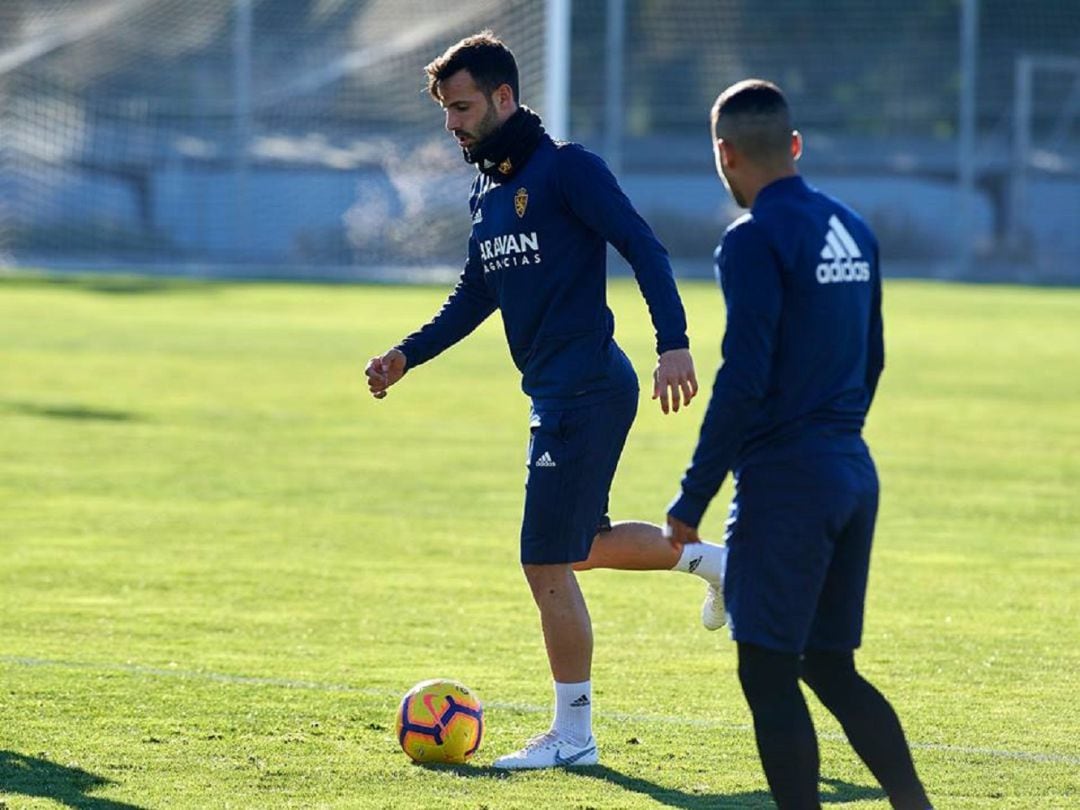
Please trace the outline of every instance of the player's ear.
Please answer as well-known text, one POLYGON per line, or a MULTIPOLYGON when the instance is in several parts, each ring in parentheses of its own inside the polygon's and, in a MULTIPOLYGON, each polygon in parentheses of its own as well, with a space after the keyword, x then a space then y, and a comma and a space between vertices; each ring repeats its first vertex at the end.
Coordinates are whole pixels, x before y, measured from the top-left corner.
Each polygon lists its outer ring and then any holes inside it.
POLYGON ((493 94, 493 99, 497 108, 503 110, 514 105, 514 100, 513 92, 509 84, 505 83, 496 88, 493 94))
POLYGON ((801 156, 803 148, 803 140, 801 134, 798 130, 793 130, 791 141, 791 154, 794 161, 798 161, 801 156))
POLYGON ((718 138, 716 142, 717 152, 724 168, 733 168, 738 161, 737 153, 732 143, 722 138, 718 138))

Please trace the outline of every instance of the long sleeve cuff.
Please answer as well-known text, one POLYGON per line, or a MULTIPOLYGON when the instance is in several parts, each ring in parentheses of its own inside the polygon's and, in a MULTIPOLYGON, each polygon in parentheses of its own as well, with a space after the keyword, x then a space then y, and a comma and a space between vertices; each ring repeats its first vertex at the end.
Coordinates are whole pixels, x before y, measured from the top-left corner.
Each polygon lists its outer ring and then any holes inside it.
POLYGON ((392 347, 404 355, 406 359, 406 363, 405 374, 414 367, 421 364, 430 358, 421 358, 420 352, 406 339, 392 347))
POLYGON ((690 343, 688 337, 684 334, 673 337, 669 337, 663 340, 658 339, 656 347, 657 356, 671 350, 682 349, 689 349, 690 343))
POLYGON ((683 490, 669 505, 667 509, 667 514, 692 527, 698 527, 707 509, 711 499, 702 496, 694 495, 683 490))

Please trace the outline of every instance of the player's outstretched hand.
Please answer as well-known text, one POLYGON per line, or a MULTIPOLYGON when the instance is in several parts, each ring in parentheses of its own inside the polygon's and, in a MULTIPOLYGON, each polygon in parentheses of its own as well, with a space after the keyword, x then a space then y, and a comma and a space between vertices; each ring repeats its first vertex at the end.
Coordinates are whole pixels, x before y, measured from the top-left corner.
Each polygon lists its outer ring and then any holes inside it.
POLYGON ((684 523, 671 515, 667 515, 665 524, 663 527, 663 535, 675 548, 679 548, 688 543, 700 542, 697 528, 684 523))
POLYGON ((365 369, 369 390, 376 399, 386 398, 388 388, 400 380, 405 372, 407 364, 407 357, 399 349, 392 349, 382 355, 371 358, 365 369))
POLYGON ((673 349, 665 352, 659 356, 657 365, 654 371, 654 389, 652 399, 659 398, 662 411, 665 415, 671 410, 678 412, 680 408, 680 403, 689 404, 699 390, 692 357, 688 349, 673 349))

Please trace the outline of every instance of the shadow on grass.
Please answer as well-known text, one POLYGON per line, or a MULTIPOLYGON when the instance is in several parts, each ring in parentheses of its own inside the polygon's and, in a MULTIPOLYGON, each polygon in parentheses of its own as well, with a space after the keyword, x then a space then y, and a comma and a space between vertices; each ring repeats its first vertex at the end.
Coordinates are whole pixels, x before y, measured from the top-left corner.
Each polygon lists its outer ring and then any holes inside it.
MULTIPOLYGON (((647 796, 659 803, 684 810, 737 810, 772 810, 776 807, 769 792, 764 790, 725 794, 691 793, 660 785, 642 778, 621 773, 604 765, 568 769, 568 773, 583 777, 590 777, 604 781, 628 791, 647 796)), ((822 791, 821 800, 823 804, 882 799, 886 796, 880 788, 855 785, 839 780, 822 778, 819 783, 827 789, 822 791)))
POLYGON ((108 409, 96 408, 79 405, 49 405, 21 402, 0 402, 0 410, 6 410, 25 415, 64 420, 84 421, 125 422, 141 421, 141 417, 131 412, 108 409))
POLYGON ((0 794, 13 794, 34 798, 45 798, 78 810, 143 810, 135 805, 87 795, 90 791, 114 783, 110 780, 78 768, 62 766, 44 759, 24 755, 9 751, 0 750, 0 794))
POLYGON ((32 272, 18 272, 10 274, 0 274, 0 288, 43 288, 58 287, 87 292, 115 295, 130 295, 187 292, 208 292, 215 289, 212 283, 200 279, 154 276, 102 274, 88 271, 83 273, 78 272, 57 274, 32 272))
MULTIPOLYGON (((690 810, 775 810, 775 804, 769 792, 764 790, 725 794, 691 793, 658 784, 640 777, 627 775, 603 765, 567 768, 565 772, 577 777, 598 779, 629 792, 638 793, 666 806, 690 810)), ((818 783, 822 786, 821 799, 823 804, 885 799, 886 795, 880 788, 856 785, 837 779, 821 778, 818 783)), ((487 766, 459 764, 414 763, 414 766, 433 771, 450 772, 465 778, 485 778, 503 780, 511 778, 515 772, 487 766)))
POLYGON ((481 766, 469 764, 429 763, 423 763, 413 762, 413 766, 426 770, 438 772, 449 772, 465 778, 485 778, 503 780, 510 777, 511 771, 496 768, 489 766, 481 766))

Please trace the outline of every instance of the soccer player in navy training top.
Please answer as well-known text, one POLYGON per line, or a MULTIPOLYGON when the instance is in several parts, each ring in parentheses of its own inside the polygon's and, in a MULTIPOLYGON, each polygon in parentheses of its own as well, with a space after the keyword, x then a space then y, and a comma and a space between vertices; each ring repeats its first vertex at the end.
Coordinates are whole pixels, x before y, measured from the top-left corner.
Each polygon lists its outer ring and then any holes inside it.
POLYGON ((697 390, 683 310, 664 248, 629 202, 603 161, 577 145, 556 143, 545 134, 538 115, 518 103, 518 70, 512 53, 487 31, 459 42, 426 67, 430 93, 445 111, 446 125, 478 172, 469 200, 473 223, 465 266, 456 287, 433 320, 367 365, 368 389, 379 399, 407 372, 455 344, 499 308, 513 360, 522 374, 522 389, 532 400, 526 493, 521 539, 521 562, 539 612, 555 689, 555 716, 550 729, 494 763, 499 768, 536 768, 596 764, 598 754, 591 727, 591 622, 573 571, 591 568, 670 569, 697 574, 709 584, 701 618, 708 628, 723 624, 721 587, 726 550, 708 543, 674 544, 657 525, 628 521, 612 525, 607 516, 608 491, 638 403, 636 372, 613 338, 614 322, 605 300, 606 242, 612 243, 629 262, 650 312, 658 341, 653 395, 665 413, 691 401, 697 390))
POLYGON ((728 549, 724 594, 732 638, 737 642, 739 679, 752 713, 759 753, 772 794, 782 810, 820 807, 818 788, 819 757, 813 725, 798 682, 804 680, 841 724, 851 744, 881 784, 895 808, 925 810, 931 805, 916 773, 899 720, 889 703, 854 667, 854 650, 860 645, 871 543, 878 503, 878 479, 861 431, 884 364, 878 243, 865 222, 848 207, 805 184, 794 167, 803 147, 782 92, 772 83, 749 79, 723 91, 711 112, 716 168, 738 205, 750 210, 727 229, 715 259, 727 309, 723 357, 692 461, 668 510, 668 530, 676 542, 692 542, 705 510, 729 471, 734 473, 735 490, 725 538, 728 549))

